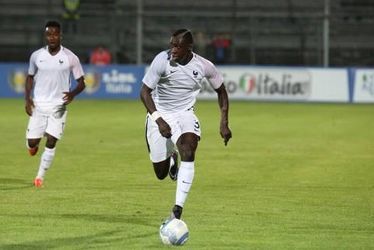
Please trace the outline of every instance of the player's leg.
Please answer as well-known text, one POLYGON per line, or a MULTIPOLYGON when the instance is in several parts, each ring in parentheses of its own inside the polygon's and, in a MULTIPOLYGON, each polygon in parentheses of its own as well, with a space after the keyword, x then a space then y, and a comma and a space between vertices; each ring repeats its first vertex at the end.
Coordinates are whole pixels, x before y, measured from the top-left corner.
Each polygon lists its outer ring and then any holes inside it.
POLYGON ((157 162, 153 162, 153 166, 155 174, 156 175, 158 179, 163 180, 168 175, 170 167, 170 157, 165 160, 166 161, 157 162))
POLYGON ((44 178, 47 170, 50 168, 54 158, 55 157, 56 145, 58 139, 48 134, 46 134, 47 139, 45 148, 43 153, 42 154, 40 163, 37 175, 35 180, 39 179, 39 180, 43 181, 44 178))
POLYGON ((157 178, 161 180, 166 178, 167 174, 174 181, 178 180, 177 179, 178 173, 178 153, 176 150, 172 151, 174 149, 168 149, 166 155, 168 155, 168 156, 164 161, 158 162, 153 162, 154 171, 157 177, 157 178), (171 154, 170 156, 170 152, 172 152, 171 154))
POLYGON ((157 124, 152 121, 149 117, 147 117, 146 126, 146 140, 148 148, 150 159, 152 163, 156 177, 162 181, 168 175, 171 165, 175 165, 175 158, 171 157, 174 151, 174 145, 171 140, 164 137, 159 132, 157 124))
POLYGON ((64 131, 67 113, 65 110, 62 116, 54 116, 52 115, 48 116, 48 124, 46 130, 46 143, 44 151, 42 154, 37 175, 34 181, 34 185, 38 187, 42 185, 45 175, 47 171, 51 166, 55 156, 56 148, 56 144, 58 140, 62 137, 64 131))
POLYGON ((179 151, 175 150, 170 158, 170 162, 169 177, 174 181, 178 180, 177 179, 179 169, 178 166, 178 152, 179 151))
POLYGON ((194 113, 193 110, 189 110, 180 115, 178 123, 179 127, 174 129, 175 133, 171 136, 174 142, 176 139, 176 145, 178 149, 181 160, 178 175, 177 181, 176 198, 175 206, 173 208, 171 216, 179 219, 181 216, 183 207, 193 182, 195 165, 194 162, 195 158, 195 154, 200 138, 201 133, 200 126, 198 119, 194 113))
POLYGON ((33 115, 29 118, 29 120, 26 132, 26 146, 28 150, 30 155, 32 156, 36 155, 41 139, 44 135, 47 123, 47 119, 38 109, 34 109, 33 115))
POLYGON ((176 200, 174 208, 173 206, 172 216, 176 217, 176 218, 180 219, 182 212, 183 207, 193 182, 194 176, 194 164, 195 154, 198 144, 199 136, 193 133, 185 133, 180 136, 177 142, 178 152, 179 150, 181 160, 178 174, 176 194, 176 200))
POLYGON ((28 149, 30 156, 33 156, 37 154, 39 146, 39 144, 41 140, 41 138, 30 138, 28 139, 27 140, 26 145, 28 149))

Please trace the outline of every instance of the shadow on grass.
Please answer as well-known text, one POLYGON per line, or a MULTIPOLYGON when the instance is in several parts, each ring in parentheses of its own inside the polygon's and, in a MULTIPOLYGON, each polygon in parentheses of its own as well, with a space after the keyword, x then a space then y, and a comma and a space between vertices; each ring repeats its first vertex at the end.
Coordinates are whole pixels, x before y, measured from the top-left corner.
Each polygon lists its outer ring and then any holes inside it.
MULTIPOLYGON (((139 242, 138 238, 142 240, 154 237, 155 232, 149 233, 142 233, 138 234, 134 231, 129 231, 128 228, 133 228, 137 225, 155 227, 147 219, 136 214, 132 215, 115 215, 93 214, 78 214, 43 214, 43 219, 48 221, 51 220, 59 221, 61 219, 68 221, 68 220, 85 222, 81 221, 87 221, 91 223, 106 223, 118 225, 117 229, 83 236, 74 236, 31 241, 8 244, 0 244, 0 250, 21 249, 28 249, 32 250, 47 249, 89 249, 93 248, 104 249, 112 249, 113 247, 124 246, 119 248, 126 249, 133 242, 139 242)), ((19 214, 17 215, 10 215, 14 217, 30 218, 31 214, 19 214)), ((40 215, 33 215, 36 217, 40 217, 40 215)))
MULTIPOLYGON (((131 249, 131 247, 127 248, 131 242, 138 242, 135 244, 139 244, 140 239, 150 238, 154 237, 155 233, 154 231, 150 233, 136 233, 136 230, 129 230, 129 228, 135 228, 137 225, 155 228, 155 225, 150 222, 149 218, 136 214, 130 215, 115 215, 93 214, 44 214, 41 216, 42 220, 51 221, 49 220, 58 221, 63 224, 62 219, 65 221, 76 221, 83 225, 86 223, 84 221, 90 222, 87 225, 99 223, 105 223, 115 225, 116 229, 102 232, 90 235, 71 237, 55 238, 8 244, 0 244, 0 250, 21 249, 56 249, 88 249, 92 248, 107 249, 112 249, 113 247, 124 246, 118 249, 131 249)), ((14 215, 7 215, 8 217, 29 218, 31 214, 16 214, 14 215)), ((34 233, 38 230, 38 226, 34 228, 34 233)), ((62 232, 64 235, 66 232, 62 232)), ((45 237, 49 237, 46 234, 45 237)))
POLYGON ((102 222, 109 223, 131 224, 138 225, 154 227, 154 224, 150 223, 149 219, 144 217, 140 215, 113 215, 93 214, 63 214, 58 216, 60 217, 77 220, 82 220, 102 222))
MULTIPOLYGON (((0 245, 0 249, 4 250, 19 249, 28 249, 32 250, 47 249, 63 248, 70 249, 83 249, 94 248, 107 249, 111 248, 115 244, 120 244, 120 242, 123 242, 124 250, 126 247, 126 240, 131 237, 126 237, 126 232, 119 230, 113 230, 99 233, 85 236, 71 237, 67 237, 51 239, 33 241, 29 242, 9 244, 4 244, 0 245)), ((143 234, 130 238, 145 238, 150 236, 153 234, 143 234)))
POLYGON ((0 214, 0 215, 9 217, 30 219, 28 218, 34 217, 39 219, 41 218, 44 220, 59 220, 63 219, 65 220, 80 221, 85 220, 83 221, 93 222, 117 224, 121 225, 126 224, 154 227, 154 224, 150 222, 149 218, 145 217, 140 214, 126 215, 115 215, 93 214, 48 214, 44 213, 42 214, 33 214, 35 215, 27 214, 0 214))
POLYGON ((0 190, 9 190, 24 189, 28 188, 33 187, 33 183, 29 180, 20 179, 10 178, 0 178, 0 190))

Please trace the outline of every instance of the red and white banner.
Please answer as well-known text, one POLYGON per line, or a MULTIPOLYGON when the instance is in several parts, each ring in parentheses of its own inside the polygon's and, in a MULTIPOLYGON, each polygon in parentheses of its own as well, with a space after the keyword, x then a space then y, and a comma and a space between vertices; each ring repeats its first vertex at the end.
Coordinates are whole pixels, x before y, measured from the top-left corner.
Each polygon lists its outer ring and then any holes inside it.
MULTIPOLYGON (((225 83, 230 99, 247 100, 284 101, 338 102, 349 102, 348 74, 346 69, 329 69, 286 67, 265 67, 243 66, 223 66, 218 68, 223 75, 225 83)), ((208 82, 204 82, 200 93, 198 97, 201 99, 209 99, 216 98, 216 94, 210 87, 208 82)))

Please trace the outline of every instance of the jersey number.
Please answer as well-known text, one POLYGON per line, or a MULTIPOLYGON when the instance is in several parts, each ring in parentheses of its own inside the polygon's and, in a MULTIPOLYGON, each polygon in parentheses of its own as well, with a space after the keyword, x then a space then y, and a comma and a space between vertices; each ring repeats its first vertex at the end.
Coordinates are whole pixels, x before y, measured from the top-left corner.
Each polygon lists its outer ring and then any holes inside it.
POLYGON ((200 125, 198 121, 195 121, 195 123, 194 127, 197 129, 201 128, 200 127, 200 125))

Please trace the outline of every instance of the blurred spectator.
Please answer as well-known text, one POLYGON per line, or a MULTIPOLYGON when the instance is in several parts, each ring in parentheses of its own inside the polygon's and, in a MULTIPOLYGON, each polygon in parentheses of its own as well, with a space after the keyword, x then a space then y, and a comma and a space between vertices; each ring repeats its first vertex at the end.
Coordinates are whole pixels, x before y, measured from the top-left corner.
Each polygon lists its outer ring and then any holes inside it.
POLYGON ((207 55, 207 46, 209 42, 205 35, 202 31, 199 31, 195 34, 194 39, 194 47, 195 47, 194 51, 198 54, 204 57, 208 56, 207 55))
POLYGON ((64 11, 63 15, 64 23, 64 29, 68 32, 72 31, 73 33, 77 33, 77 20, 79 20, 80 16, 79 14, 80 0, 63 0, 64 11))
POLYGON ((107 65, 111 63, 112 61, 112 56, 109 50, 103 46, 101 45, 99 45, 91 52, 90 57, 90 62, 91 64, 100 65, 107 65))
POLYGON ((223 64, 227 63, 228 58, 229 48, 231 44, 231 39, 230 39, 228 34, 220 33, 213 38, 212 42, 212 46, 214 50, 214 62, 217 64, 223 64))

